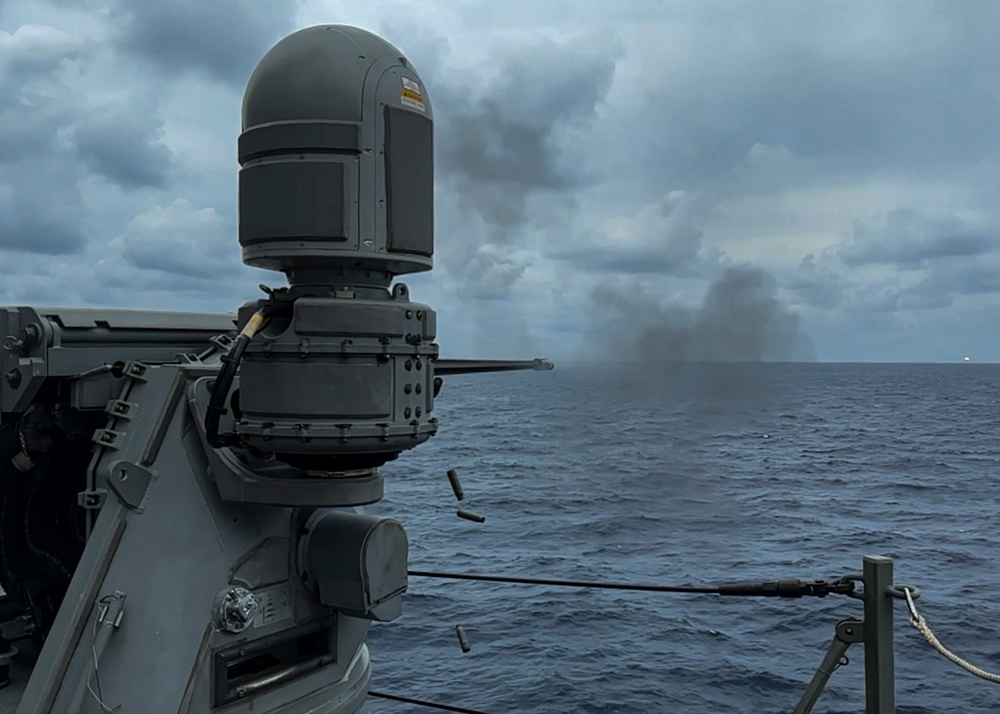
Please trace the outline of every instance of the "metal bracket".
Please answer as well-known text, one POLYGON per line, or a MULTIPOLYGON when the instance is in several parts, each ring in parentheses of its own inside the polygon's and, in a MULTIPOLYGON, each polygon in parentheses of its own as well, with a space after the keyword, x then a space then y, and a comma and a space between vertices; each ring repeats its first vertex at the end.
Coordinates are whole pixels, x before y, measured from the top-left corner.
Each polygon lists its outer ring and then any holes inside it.
POLYGON ((220 334, 214 336, 209 339, 209 342, 219 348, 222 352, 226 352, 230 349, 234 342, 233 338, 229 335, 225 334, 220 334))
POLYGON ((16 351, 23 355, 29 354, 32 348, 38 340, 41 334, 41 327, 37 324, 31 323, 22 330, 20 337, 9 335, 4 338, 3 343, 4 349, 12 352, 16 351))
POLYGON ((846 652, 851 644, 864 641, 864 624, 862 620, 855 618, 849 618, 837 623, 835 636, 826 654, 792 714, 809 714, 818 700, 831 675, 839 668, 849 663, 846 652))
POLYGON ((98 488, 100 489, 86 490, 78 493, 77 503, 79 507, 89 510, 99 510, 104 504, 108 493, 107 489, 98 488))
POLYGON ((117 461, 110 466, 110 476, 108 480, 109 487, 127 507, 138 509, 143 501, 154 476, 149 470, 131 462, 123 461, 117 461))
POLYGON ((148 368, 146 364, 138 361, 131 361, 126 363, 125 367, 123 371, 123 375, 136 381, 146 381, 146 372, 148 368))
POLYGON ((99 446, 114 449, 118 449, 118 441, 124 432, 117 431, 109 428, 97 429, 91 440, 99 446))
POLYGON ((110 416, 114 418, 127 419, 131 419, 131 414, 137 405, 135 403, 126 401, 121 399, 114 399, 109 401, 104 411, 110 416))

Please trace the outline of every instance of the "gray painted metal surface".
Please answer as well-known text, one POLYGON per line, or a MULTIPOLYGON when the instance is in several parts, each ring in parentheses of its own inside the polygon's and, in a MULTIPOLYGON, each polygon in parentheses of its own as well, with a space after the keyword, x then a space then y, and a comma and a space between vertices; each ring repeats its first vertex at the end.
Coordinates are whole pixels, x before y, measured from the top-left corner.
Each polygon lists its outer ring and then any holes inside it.
MULTIPOLYGON (((294 508, 225 502, 213 480, 203 436, 193 427, 188 399, 180 399, 217 360, 217 355, 207 361, 143 366, 126 379, 119 400, 135 406, 126 417, 111 412, 105 432, 114 432, 115 439, 99 441, 91 472, 95 489, 108 491, 82 557, 17 712, 101 712, 101 704, 90 690, 99 687, 104 704, 127 711, 207 712, 228 696, 234 699, 227 712, 276 711, 294 700, 297 711, 355 711, 366 694, 370 669, 364 644, 368 621, 343 614, 310 596, 294 566, 299 539, 294 508), (254 594, 258 606, 246 631, 231 634, 216 624, 212 607, 219 593, 236 584, 254 594), (230 651, 233 646, 252 650, 253 662, 230 651), (121 611, 109 617, 106 607, 115 602, 121 611)), ((389 540, 378 555, 403 573, 404 583, 394 582, 384 600, 405 588, 405 544, 389 540)), ((380 588, 381 572, 363 568, 352 576, 380 588)), ((339 572, 352 578, 347 565, 339 572)), ((314 556, 323 564, 323 549, 314 556)), ((365 518, 340 513, 341 518, 365 518)))
MULTIPOLYGON (((122 436, 101 448, 93 470, 97 481, 115 494, 106 500, 96 527, 46 643, 18 712, 100 712, 100 703, 88 692, 99 680, 105 704, 128 711, 210 711, 221 687, 256 687, 262 693, 227 711, 270 711, 296 700, 306 712, 333 698, 343 700, 344 706, 328 711, 350 711, 364 699, 369 671, 363 643, 368 622, 344 616, 301 594, 289 565, 298 535, 292 531, 292 509, 280 507, 252 507, 224 502, 209 474, 206 447, 192 426, 187 401, 170 399, 171 392, 197 378, 202 366, 168 364, 149 367, 123 389, 122 399, 155 408, 137 412, 127 425, 113 424, 122 436), (310 622, 323 625, 330 641, 313 643, 315 661, 293 683, 269 691, 260 683, 275 672, 269 660, 243 666, 244 678, 228 677, 235 664, 218 664, 218 652, 237 643, 246 646, 310 622), (243 585, 264 603, 247 631, 234 635, 212 625, 212 604, 219 592, 234 584, 243 585), (119 627, 96 626, 104 599, 118 592, 125 594, 119 627), (165 431, 163 447, 151 456, 146 452, 159 427, 165 431), (150 476, 133 488, 138 463, 146 459, 150 476), (92 645, 105 644, 94 671, 92 645)), ((262 649, 262 657, 277 649, 281 643, 262 649)))
POLYGON ((865 589, 864 595, 865 625, 864 639, 865 649, 865 674, 866 714, 892 714, 895 710, 893 594, 893 563, 891 559, 881 556, 865 556, 863 566, 865 589))

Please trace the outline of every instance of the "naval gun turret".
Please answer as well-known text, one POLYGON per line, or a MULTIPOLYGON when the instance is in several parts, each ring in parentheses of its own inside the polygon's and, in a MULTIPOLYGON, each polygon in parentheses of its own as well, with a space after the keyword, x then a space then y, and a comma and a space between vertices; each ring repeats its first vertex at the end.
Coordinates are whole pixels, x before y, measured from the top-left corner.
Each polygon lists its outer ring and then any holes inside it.
POLYGON ((365 516, 358 507, 380 500, 385 486, 378 467, 435 435, 434 400, 447 373, 552 368, 548 361, 468 361, 439 359, 434 310, 412 300, 398 276, 433 268, 433 114, 422 80, 407 59, 385 40, 357 28, 328 25, 301 30, 280 41, 262 59, 247 84, 239 145, 239 236, 244 263, 284 273, 287 285, 272 287, 232 315, 80 309, 2 308, 0 315, 0 582, 6 595, 0 601, 0 713, 44 714, 263 712, 341 714, 361 709, 372 674, 365 640, 370 622, 396 619, 407 584, 407 537, 399 521, 365 516))

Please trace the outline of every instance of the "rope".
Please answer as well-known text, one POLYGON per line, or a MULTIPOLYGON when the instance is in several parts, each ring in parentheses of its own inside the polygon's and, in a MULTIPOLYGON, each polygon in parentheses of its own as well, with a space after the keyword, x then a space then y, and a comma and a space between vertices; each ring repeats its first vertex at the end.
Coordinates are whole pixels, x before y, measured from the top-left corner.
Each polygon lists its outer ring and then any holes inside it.
POLYGON ((406 703, 445 711, 456 712, 463 714, 485 714, 485 712, 468 708, 434 702, 380 692, 374 691, 369 691, 368 696, 406 703))
POLYGON ((944 657, 968 672, 983 679, 996 683, 1000 683, 1000 674, 990 672, 975 666, 947 649, 938 639, 927 624, 925 620, 917 611, 909 588, 903 587, 910 615, 910 622, 913 627, 918 630, 931 646, 944 657))

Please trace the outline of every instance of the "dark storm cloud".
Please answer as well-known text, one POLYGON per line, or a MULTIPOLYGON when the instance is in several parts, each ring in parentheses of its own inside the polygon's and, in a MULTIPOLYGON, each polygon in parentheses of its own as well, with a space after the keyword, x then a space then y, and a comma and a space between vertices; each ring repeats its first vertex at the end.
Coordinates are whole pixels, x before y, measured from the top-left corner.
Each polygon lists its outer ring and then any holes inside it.
POLYGON ((853 290, 844 306, 851 321, 866 321, 872 316, 890 316, 903 312, 932 310, 952 305, 952 296, 947 292, 915 286, 903 286, 894 281, 890 284, 863 284, 853 290))
POLYGON ((872 264, 890 264, 905 267, 918 267, 939 259, 953 257, 975 257, 999 248, 1000 241, 994 231, 970 223, 953 216, 936 218, 924 216, 915 210, 890 211, 882 225, 871 226, 856 221, 852 234, 838 249, 839 258, 849 266, 872 264))
POLYGON ((239 245, 230 238, 235 231, 230 221, 222 217, 212 208, 196 209, 190 201, 178 199, 167 206, 156 206, 137 216, 129 223, 123 235, 115 241, 127 263, 136 268, 175 275, 186 278, 217 279, 221 270, 225 271, 230 269, 222 266, 239 266, 239 245))
POLYGON ((84 236, 78 231, 73 229, 71 221, 65 221, 39 211, 45 207, 35 205, 17 209, 0 208, 0 249, 21 251, 47 255, 55 255, 78 252, 84 244, 84 236))
MULTIPOLYGON (((0 106, 0 163, 14 162, 30 157, 34 164, 42 163, 57 150, 55 143, 59 129, 72 123, 79 111, 74 105, 73 92, 61 86, 61 73, 67 62, 88 57, 92 51, 83 40, 50 27, 36 26, 23 26, 10 33, 0 31, 0 106)), ((27 164, 21 170, 31 169, 27 164)))
POLYGON ((597 107, 609 90, 621 48, 579 40, 572 45, 549 41, 527 48, 506 59, 497 76, 476 89, 445 88, 438 101, 440 166, 445 177, 453 181, 463 205, 478 214, 490 225, 510 229, 525 223, 529 197, 542 193, 571 191, 587 180, 561 141, 565 132, 595 119, 597 107))
POLYGON ((789 275, 783 286, 797 298, 800 302, 817 307, 827 309, 838 307, 844 302, 846 295, 846 281, 845 277, 825 265, 817 264, 814 254, 807 254, 794 272, 789 275))
MULTIPOLYGON (((506 297, 532 261, 520 250, 525 244, 524 231, 537 220, 544 224, 546 217, 536 215, 534 200, 547 202, 537 212, 548 214, 571 209, 575 190, 592 179, 581 167, 572 139, 595 119, 597 108, 609 91, 622 46, 616 42, 590 37, 538 41, 492 58, 496 68, 479 76, 442 70, 449 44, 428 30, 399 28, 397 45, 412 60, 425 81, 434 109, 439 218, 438 256, 468 297, 495 299, 506 297)), ((394 40, 394 26, 386 25, 387 38, 394 40)))
POLYGON ((79 173, 72 155, 60 140, 60 132, 75 119, 74 92, 63 85, 62 74, 67 62, 87 58, 89 51, 82 39, 48 26, 21 26, 11 33, 0 31, 0 94, 5 99, 0 105, 0 249, 48 255, 76 252, 83 247, 81 195, 77 183, 79 173))
POLYGON ((239 85, 245 83, 256 63, 265 51, 292 28, 295 4, 292 0, 268 0, 264 2, 247 2, 243 0, 171 0, 167 2, 152 2, 148 0, 117 0, 117 10, 122 16, 121 46, 131 52, 146 58, 168 72, 203 70, 211 77, 239 85))
POLYGON ((642 138, 628 155, 647 176, 657 176, 692 189, 730 171, 755 143, 786 147, 795 156, 817 161, 825 177, 851 175, 859 172, 922 173, 996 157, 1000 148, 1000 86, 995 68, 1000 65, 1000 47, 991 28, 1000 27, 1000 5, 993 3, 946 4, 934 2, 914 2, 884 7, 873 13, 867 5, 776 2, 746 6, 737 23, 730 20, 735 11, 730 3, 700 3, 664 11, 679 21, 688 55, 699 59, 677 68, 666 65, 649 80, 631 134, 642 138), (653 121, 659 131, 639 131, 653 121))
POLYGON ((0 92, 6 99, 0 107, 0 248, 46 255, 73 253, 82 249, 86 242, 84 230, 89 214, 80 189, 89 169, 127 187, 142 185, 162 187, 170 158, 168 150, 152 142, 153 131, 162 123, 129 83, 118 82, 109 96, 117 97, 118 107, 95 109, 91 96, 80 88, 97 62, 97 48, 87 37, 43 25, 24 25, 9 33, 0 33, 0 92), (129 113, 139 108, 145 111, 133 117, 129 113))
POLYGON ((164 144, 158 142, 154 133, 155 124, 148 115, 142 114, 138 116, 98 117, 88 117, 74 128, 74 142, 79 156, 90 169, 125 188, 138 188, 142 187, 165 188, 172 163, 172 154, 164 144))
POLYGON ((935 262, 925 272, 925 276, 917 282, 896 291, 884 307, 884 311, 905 310, 923 310, 938 309, 951 306, 959 296, 994 295, 1000 292, 1000 260, 995 256, 989 256, 984 259, 973 261, 950 258, 935 262))
POLYGON ((842 309, 857 319, 868 313, 919 312, 951 307, 959 296, 988 295, 1000 292, 1000 245, 992 217, 971 220, 952 215, 926 216, 914 210, 906 209, 889 212, 884 220, 874 223, 856 222, 853 230, 840 244, 829 249, 818 260, 811 255, 807 256, 797 270, 787 274, 784 285, 800 302, 827 310, 842 309), (866 269, 865 277, 854 277, 851 272, 866 269))
MULTIPOLYGON (((927 216, 915 210, 908 209, 889 212, 883 221, 873 224, 856 222, 852 233, 829 254, 850 268, 879 267, 897 272, 888 274, 881 284, 860 284, 843 304, 853 312, 881 312, 936 310, 951 306, 957 296, 986 295, 1000 293, 1000 238, 997 234, 996 219, 988 216, 973 220, 951 215, 927 216)), ((821 271, 829 275, 830 267, 825 266, 821 271)))
POLYGON ((715 267, 720 256, 718 252, 704 251, 702 243, 704 221, 717 203, 712 198, 678 191, 670 193, 640 210, 632 216, 620 218, 608 225, 604 232, 585 231, 573 241, 572 247, 556 246, 545 251, 547 257, 565 261, 577 268, 590 272, 615 272, 637 274, 666 274, 677 276, 698 274, 706 267, 715 267))
POLYGON ((10 164, 0 168, 0 248, 47 255, 54 255, 78 252, 86 241, 80 228, 80 197, 72 162, 67 158, 49 157, 45 163, 10 164))
MULTIPOLYGON (((50 107, 46 110, 41 111, 11 102, 5 102, 0 108, 0 164, 6 164, 30 159, 36 162, 51 156, 56 149, 54 144, 58 130, 72 121, 72 115, 63 108, 50 107)), ((13 95, 0 88, 4 95, 9 97, 13 95)))
POLYGON ((578 251, 568 251, 550 254, 549 257, 563 260, 583 270, 597 272, 615 272, 639 275, 644 274, 671 274, 677 276, 683 275, 682 266, 668 256, 652 254, 645 250, 595 249, 587 249, 578 251))
POLYGON ((797 315, 786 308, 777 297, 777 283, 770 274, 756 266, 729 267, 710 285, 700 306, 672 305, 663 307, 649 294, 599 288, 593 292, 595 310, 605 317, 598 331, 602 334, 601 344, 610 344, 641 361, 659 363, 783 361, 814 358, 808 339, 800 333, 797 315))

